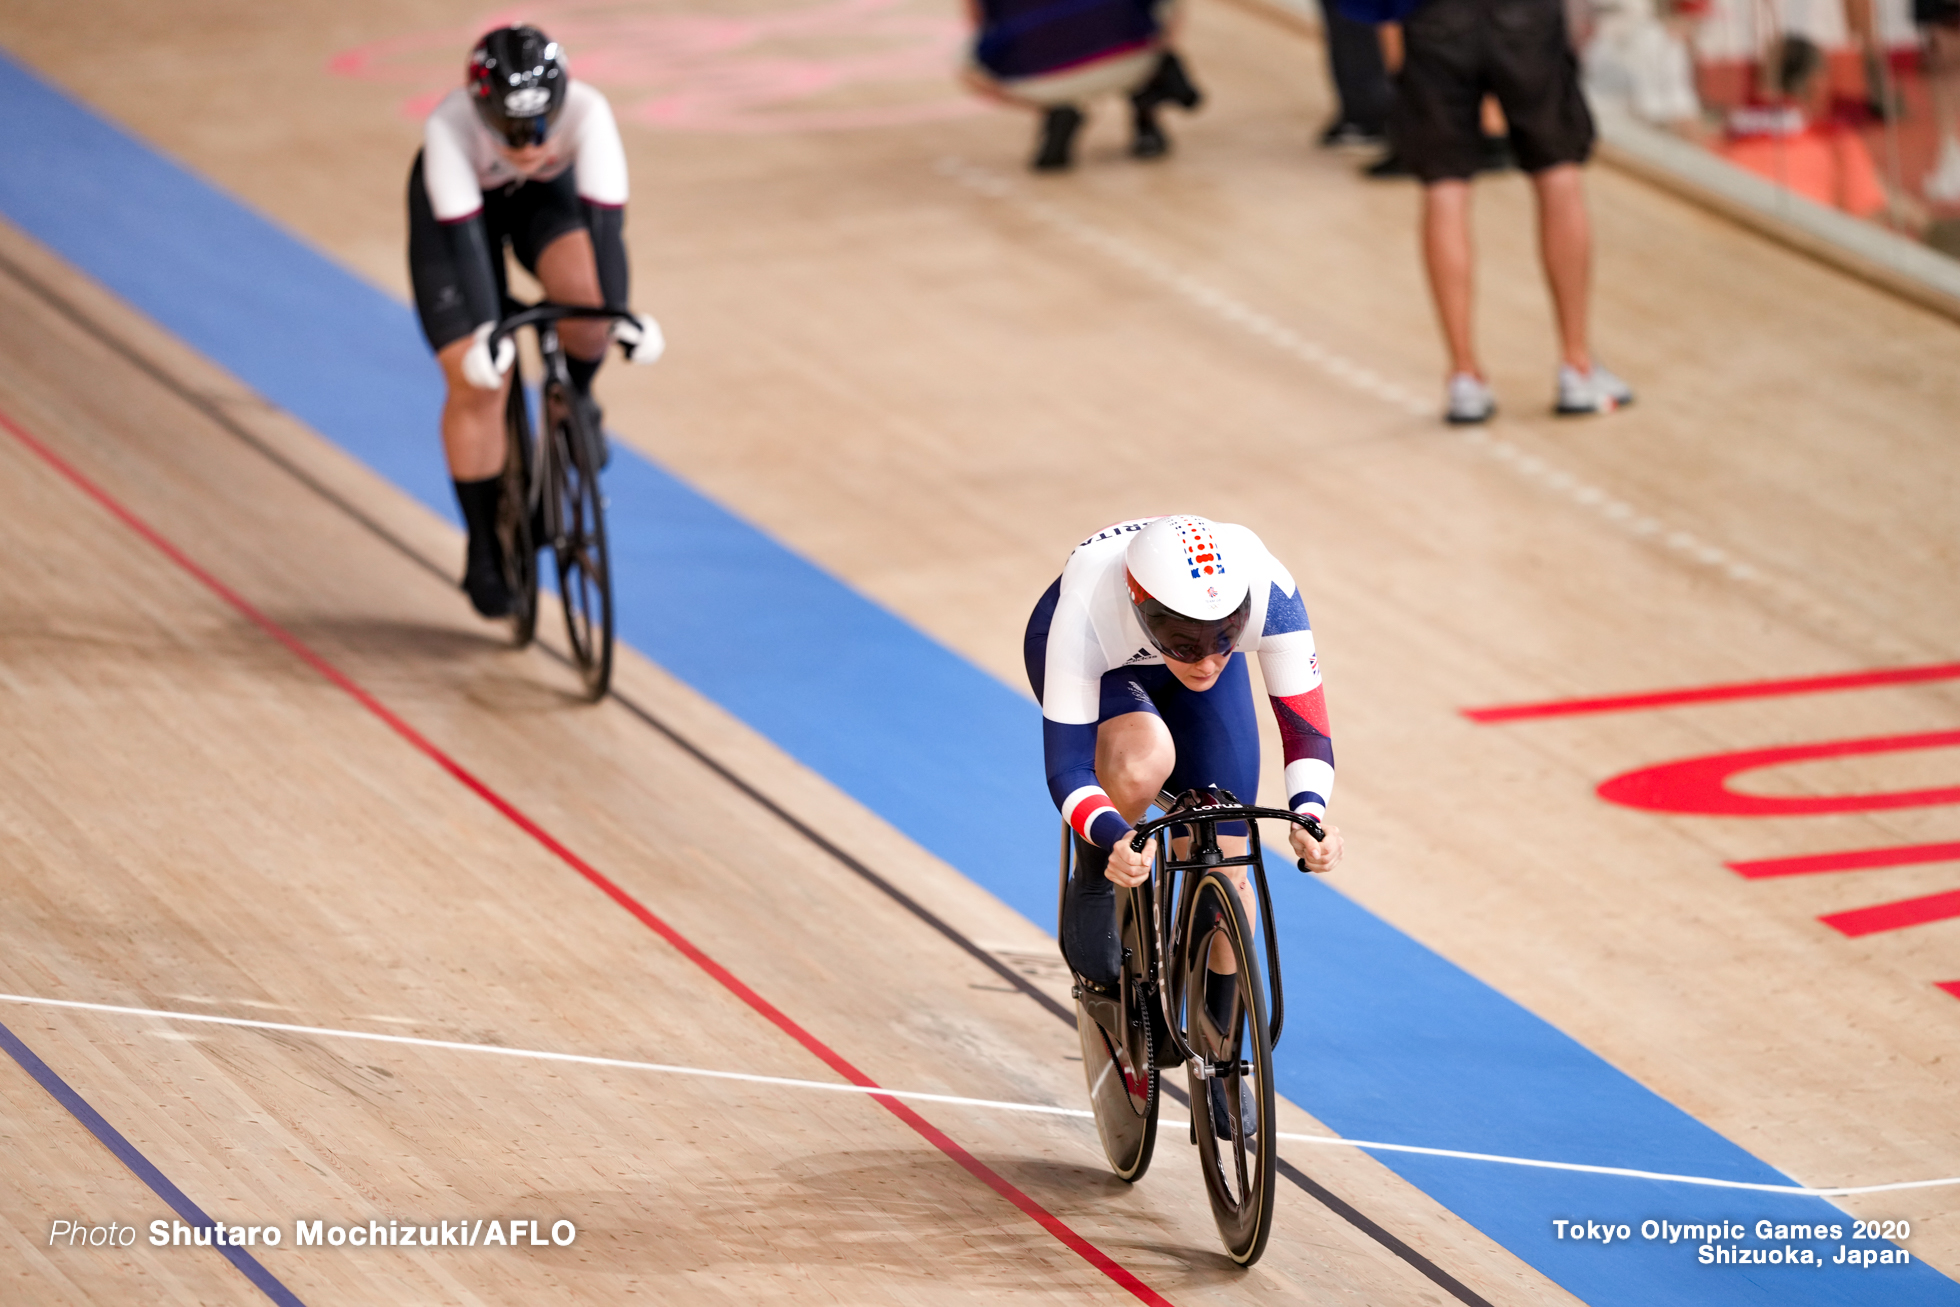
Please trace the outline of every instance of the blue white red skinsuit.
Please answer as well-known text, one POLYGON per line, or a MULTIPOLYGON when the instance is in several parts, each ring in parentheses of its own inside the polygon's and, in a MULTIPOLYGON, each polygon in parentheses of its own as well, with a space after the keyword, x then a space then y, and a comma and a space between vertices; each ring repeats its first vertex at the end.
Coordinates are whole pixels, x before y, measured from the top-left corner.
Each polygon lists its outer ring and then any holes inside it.
MULTIPOLYGON (((1131 537, 1155 519, 1138 519, 1107 527, 1075 547, 1062 571, 1059 596, 1048 632, 1042 704, 1046 769, 1051 794, 1067 821, 1086 841, 1111 849, 1130 828, 1097 781, 1094 768, 1102 676, 1120 667, 1165 664, 1163 656, 1152 646, 1132 606, 1124 555, 1131 537)), ((1250 529, 1222 522, 1216 526, 1216 559, 1208 565, 1241 571, 1250 578, 1251 614, 1233 653, 1256 653, 1282 737, 1289 808, 1296 812, 1322 817, 1333 788, 1332 744, 1313 635, 1296 582, 1250 529)))

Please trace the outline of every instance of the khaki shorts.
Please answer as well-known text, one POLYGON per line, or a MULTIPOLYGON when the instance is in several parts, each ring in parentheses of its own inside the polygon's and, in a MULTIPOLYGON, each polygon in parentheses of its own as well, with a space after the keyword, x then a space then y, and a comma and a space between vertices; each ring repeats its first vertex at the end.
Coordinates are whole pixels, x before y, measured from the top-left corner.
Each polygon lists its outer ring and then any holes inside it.
POLYGON ((968 64, 969 75, 997 88, 1008 97, 1043 107, 1052 107, 1080 102, 1105 93, 1132 91, 1151 75, 1160 57, 1161 45, 1154 43, 1146 47, 1095 60, 1056 72, 1016 79, 999 79, 976 63, 968 64))

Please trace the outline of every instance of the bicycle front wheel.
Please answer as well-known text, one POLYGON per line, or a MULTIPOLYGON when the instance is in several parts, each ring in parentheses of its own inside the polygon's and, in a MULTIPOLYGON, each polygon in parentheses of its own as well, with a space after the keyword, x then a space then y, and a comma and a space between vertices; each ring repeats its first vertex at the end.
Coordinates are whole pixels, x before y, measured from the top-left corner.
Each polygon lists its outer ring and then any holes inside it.
POLYGON ((1216 870, 1204 873, 1191 892, 1182 934, 1187 1042, 1209 1074, 1189 1069, 1192 1114, 1200 1161, 1215 1220, 1230 1256, 1237 1264, 1250 1265, 1262 1255, 1271 1232, 1275 1183, 1274 1097, 1266 999, 1245 911, 1232 881, 1216 870), (1229 956, 1231 973, 1218 972, 1229 956))
POLYGON ((514 644, 521 649, 534 639, 538 588, 537 553, 539 545, 530 495, 533 463, 530 419, 521 381, 513 375, 510 384, 505 418, 507 441, 496 519, 496 531, 503 559, 505 583, 513 599, 509 619, 514 644))
POLYGON ((560 595, 572 656, 591 700, 602 698, 609 687, 613 659, 614 625, 608 545, 598 466, 601 433, 588 429, 588 415, 555 385, 549 408, 557 419, 552 423, 553 461, 557 470, 555 497, 558 509, 554 546, 560 595))
POLYGON ((1145 1005, 1150 1001, 1137 970, 1144 955, 1132 893, 1121 893, 1117 900, 1120 933, 1126 956, 1119 1000, 1109 1000, 1085 994, 1077 1000, 1078 1031, 1092 1108, 1107 1159, 1118 1178, 1134 1183, 1148 1169, 1154 1148, 1159 1104, 1159 1073, 1155 1065, 1152 1022, 1145 1005))

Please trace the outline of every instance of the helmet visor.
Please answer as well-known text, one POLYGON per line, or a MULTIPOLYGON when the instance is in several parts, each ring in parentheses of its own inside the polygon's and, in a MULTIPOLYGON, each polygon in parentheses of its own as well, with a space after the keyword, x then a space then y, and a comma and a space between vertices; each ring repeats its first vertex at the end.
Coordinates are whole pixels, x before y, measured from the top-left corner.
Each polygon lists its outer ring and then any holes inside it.
POLYGON ((1151 644, 1168 659, 1185 664, 1195 664, 1212 655, 1231 653, 1249 621, 1251 596, 1249 591, 1237 609, 1226 617, 1212 620, 1194 619, 1177 612, 1148 596, 1133 600, 1133 606, 1151 644))
POLYGON ((522 149, 543 144, 547 139, 552 123, 552 117, 543 113, 528 117, 507 117, 499 124, 502 135, 509 148, 522 149))

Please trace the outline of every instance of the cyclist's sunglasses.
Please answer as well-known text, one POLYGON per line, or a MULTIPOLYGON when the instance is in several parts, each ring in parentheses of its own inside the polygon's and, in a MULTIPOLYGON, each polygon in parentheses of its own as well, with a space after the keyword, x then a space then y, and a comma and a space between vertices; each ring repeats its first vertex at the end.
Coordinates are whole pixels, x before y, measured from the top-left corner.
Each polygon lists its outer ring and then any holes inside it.
POLYGON ((512 149, 522 149, 543 144, 549 135, 552 123, 549 115, 540 114, 532 117, 506 119, 503 126, 503 137, 512 149))
POLYGON ((1133 602, 1150 643, 1168 659, 1185 664, 1195 664, 1214 654, 1229 654, 1235 647, 1249 619, 1251 596, 1249 592, 1236 611, 1225 618, 1208 621, 1189 618, 1148 597, 1133 602))

